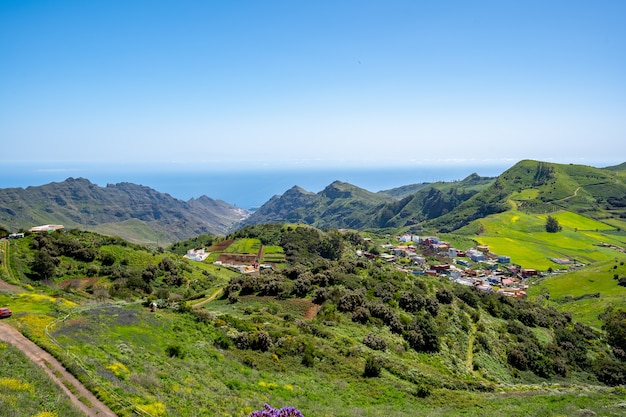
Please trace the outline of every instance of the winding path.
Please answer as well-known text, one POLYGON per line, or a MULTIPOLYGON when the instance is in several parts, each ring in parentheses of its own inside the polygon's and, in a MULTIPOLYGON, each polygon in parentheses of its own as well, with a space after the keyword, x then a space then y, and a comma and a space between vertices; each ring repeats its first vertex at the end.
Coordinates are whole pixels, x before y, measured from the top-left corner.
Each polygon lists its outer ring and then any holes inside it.
MULTIPOLYGON (((9 343, 21 351, 31 361, 43 369, 49 377, 62 391, 69 399, 75 407, 82 411, 88 417, 116 417, 118 416, 89 391, 84 385, 65 369, 57 359, 28 339, 6 322, 0 322, 0 340, 9 343)), ((0 247, 2 254, 2 267, 10 280, 9 259, 9 242, 3 239, 0 243, 0 247)), ((0 292, 18 293, 24 291, 21 287, 7 283, 0 279, 0 292)))
POLYGON ((43 369, 49 377, 65 394, 69 398, 73 405, 83 412, 87 417, 117 417, 117 415, 98 399, 79 381, 72 375, 51 355, 29 340, 14 328, 4 322, 0 322, 0 339, 11 344, 24 353, 26 357, 43 369), (68 385, 72 387, 70 391, 68 385), (79 400, 80 397, 83 401, 79 400))
POLYGON ((209 297, 193 305, 192 308, 196 309, 201 307, 206 304, 212 301, 223 292, 223 288, 219 288, 209 297))
POLYGON ((574 191, 573 195, 571 195, 567 197, 557 200, 553 201, 554 202, 559 202, 568 200, 573 198, 577 196, 578 192, 581 188, 580 186, 574 191))

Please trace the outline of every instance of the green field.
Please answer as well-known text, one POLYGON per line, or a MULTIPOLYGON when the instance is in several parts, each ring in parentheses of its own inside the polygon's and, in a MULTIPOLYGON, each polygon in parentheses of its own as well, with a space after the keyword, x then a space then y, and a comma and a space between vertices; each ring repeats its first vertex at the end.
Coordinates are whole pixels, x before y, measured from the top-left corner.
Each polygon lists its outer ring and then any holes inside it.
POLYGON ((225 253, 254 254, 257 254, 261 246, 261 241, 256 238, 245 238, 235 240, 225 251, 225 253))
POLYGON ((620 246, 626 246, 626 235, 615 233, 614 228, 603 223, 569 212, 561 212, 554 215, 562 227, 562 231, 557 233, 549 233, 545 231, 545 215, 533 215, 520 212, 511 211, 490 216, 477 221, 472 225, 472 229, 480 232, 473 238, 479 243, 490 247, 491 252, 510 256, 513 263, 529 268, 541 270, 565 268, 553 262, 549 258, 568 258, 586 264, 603 261, 607 261, 624 255, 614 250, 598 246, 602 242, 614 244, 620 246))
POLYGON ((614 278, 616 274, 621 277, 626 276, 626 257, 622 256, 620 260, 604 261, 580 270, 553 276, 546 278, 531 286, 528 292, 530 298, 536 298, 541 294, 549 293, 549 304, 562 311, 568 311, 572 313, 574 319, 598 328, 601 326, 598 316, 609 305, 626 309, 626 287, 619 286, 614 278))

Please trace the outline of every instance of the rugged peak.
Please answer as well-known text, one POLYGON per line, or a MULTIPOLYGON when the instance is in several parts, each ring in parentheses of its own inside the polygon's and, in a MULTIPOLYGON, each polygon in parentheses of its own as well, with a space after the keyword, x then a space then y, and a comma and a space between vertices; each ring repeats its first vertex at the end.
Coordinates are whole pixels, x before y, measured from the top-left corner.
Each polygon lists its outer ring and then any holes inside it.
POLYGON ((308 191, 297 185, 294 185, 294 186, 287 190, 284 194, 285 195, 306 194, 315 194, 308 191))

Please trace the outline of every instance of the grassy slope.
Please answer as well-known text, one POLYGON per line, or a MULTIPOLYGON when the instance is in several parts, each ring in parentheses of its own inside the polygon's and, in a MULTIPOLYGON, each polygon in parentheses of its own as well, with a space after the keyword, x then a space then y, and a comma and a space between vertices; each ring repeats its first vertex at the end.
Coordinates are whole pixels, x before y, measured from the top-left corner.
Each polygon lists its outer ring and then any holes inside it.
POLYGON ((562 311, 570 311, 575 319, 597 328, 601 326, 598 314, 610 305, 626 309, 626 288, 619 286, 614 278, 615 273, 621 277, 626 276, 625 256, 621 256, 619 260, 610 260, 597 263, 584 269, 561 275, 549 277, 534 285, 529 290, 529 296, 535 298, 546 291, 550 294, 549 304, 562 311), (599 292, 599 297, 588 297, 599 292))
MULTIPOLYGON (((262 297, 241 297, 242 301, 233 305, 224 300, 213 301, 205 307, 217 320, 199 321, 192 316, 163 311, 153 314, 138 305, 96 305, 80 311, 55 327, 53 334, 63 346, 82 359, 90 381, 95 383, 101 396, 113 404, 117 401, 115 393, 122 395, 127 403, 116 410, 121 416, 130 415, 130 405, 140 408, 155 416, 176 415, 246 415, 266 402, 276 406, 295 405, 307 415, 351 416, 460 415, 483 415, 498 412, 508 415, 572 414, 585 407, 606 415, 618 415, 621 410, 611 407, 618 402, 619 391, 582 386, 558 387, 548 392, 537 384, 545 381, 525 372, 515 379, 503 361, 506 343, 495 329, 505 326, 503 321, 482 313, 480 318, 493 349, 492 355, 480 350, 475 340, 469 312, 461 301, 441 307, 436 320, 441 331, 442 350, 435 354, 418 353, 407 348, 403 339, 390 333, 386 327, 355 325, 349 315, 323 310, 314 321, 302 321, 308 302, 293 299, 281 300, 262 297), (249 331, 263 330, 282 342, 277 354, 229 347, 220 343, 242 329, 249 331), (362 373, 366 353, 382 358, 384 368, 380 378, 363 378, 362 373), (361 342, 368 332, 375 332, 387 341, 388 348, 383 352, 372 351, 361 342), (302 347, 311 346, 315 358, 311 367, 302 366, 302 347), (493 387, 498 380, 503 394, 466 390, 467 386, 493 387), (433 395, 421 399, 415 389, 421 382, 433 388, 433 395), (167 354, 168 347, 179 346, 184 355, 173 358, 167 354), (470 368, 476 363, 478 372, 470 368)), ((72 308, 72 304, 44 295, 2 296, 0 304, 9 304, 16 313, 13 322, 33 339, 60 353, 44 336, 44 328, 56 316, 72 308)), ((180 261, 171 254, 159 254, 127 246, 108 245, 100 249, 136 267, 159 262, 165 255, 180 261)), ((218 277, 211 282, 211 289, 223 284, 235 273, 201 263, 192 263, 191 279, 203 280, 201 271, 208 267, 218 277)), ((542 340, 550 340, 551 334, 538 328, 542 340)), ((448 283, 431 281, 427 285, 432 289, 448 283)), ((241 240, 242 247, 249 246, 252 240, 241 240)), ((575 380, 564 380, 568 385, 575 380)))
POLYGON ((43 370, 26 358, 19 350, 5 343, 0 343, 0 355, 2 362, 0 369, 0 415, 8 417, 29 416, 66 417, 82 417, 83 413, 77 410, 63 394, 59 388, 52 383, 43 370), (41 414, 46 412, 50 414, 41 414))
MULTIPOLYGON (((611 415, 618 415, 619 411, 604 407, 616 403, 619 392, 607 390, 600 392, 579 387, 562 388, 549 392, 519 387, 506 389, 507 404, 497 403, 502 394, 435 389, 429 398, 419 398, 414 395, 415 385, 397 375, 403 372, 412 373, 419 380, 437 377, 446 381, 473 379, 470 372, 459 362, 456 374, 450 372, 447 354, 427 355, 409 351, 397 354, 400 345, 392 344, 386 352, 369 351, 385 359, 386 365, 380 378, 361 377, 363 360, 350 351, 369 350, 359 342, 369 330, 345 322, 332 330, 317 329, 328 336, 305 335, 292 324, 285 327, 283 314, 301 317, 303 310, 294 300, 272 301, 251 297, 234 306, 220 300, 208 306, 213 313, 241 316, 247 311, 254 324, 270 333, 282 332, 287 347, 290 340, 303 337, 314 343, 317 359, 312 367, 302 367, 300 355, 275 355, 251 350, 217 349, 214 342, 221 332, 231 330, 219 328, 219 323, 199 323, 189 317, 171 313, 151 314, 137 307, 127 308, 106 307, 89 311, 58 326, 54 334, 61 343, 82 358, 100 384, 111 390, 125 393, 125 399, 137 406, 152 410, 165 410, 161 415, 191 416, 198 415, 224 415, 243 416, 267 403, 277 406, 295 405, 308 416, 411 416, 419 413, 437 416, 480 415, 498 410, 508 415, 569 414, 585 407, 611 415), (179 345, 184 353, 182 358, 169 358, 166 353, 167 346, 179 345), (337 349, 344 351, 345 355, 332 354, 337 349)), ((449 346, 467 350, 467 338, 458 338, 449 346)), ((485 361, 484 373, 499 371, 485 361)), ((379 334, 392 342, 393 336, 384 331, 379 334)))
POLYGON ((596 246, 602 242, 610 243, 620 246, 626 246, 626 234, 608 233, 615 231, 612 227, 600 222, 569 212, 562 212, 553 214, 558 220, 563 229, 560 233, 546 233, 545 228, 546 215, 542 214, 533 215, 517 211, 509 211, 480 219, 460 230, 460 234, 467 233, 481 244, 489 245, 491 251, 498 254, 511 256, 511 262, 530 268, 545 270, 549 268, 558 269, 563 267, 549 260, 550 257, 574 259, 585 264, 614 259, 624 255, 612 249, 596 246))

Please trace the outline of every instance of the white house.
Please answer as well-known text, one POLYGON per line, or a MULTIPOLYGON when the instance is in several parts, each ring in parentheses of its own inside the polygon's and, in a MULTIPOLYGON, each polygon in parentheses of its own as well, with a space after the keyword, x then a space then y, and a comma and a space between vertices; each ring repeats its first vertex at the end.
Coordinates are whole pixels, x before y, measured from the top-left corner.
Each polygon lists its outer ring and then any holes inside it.
POLYGON ((198 261, 203 261, 207 258, 209 254, 207 253, 206 252, 204 248, 200 249, 191 249, 187 251, 187 255, 183 256, 191 260, 198 261))

